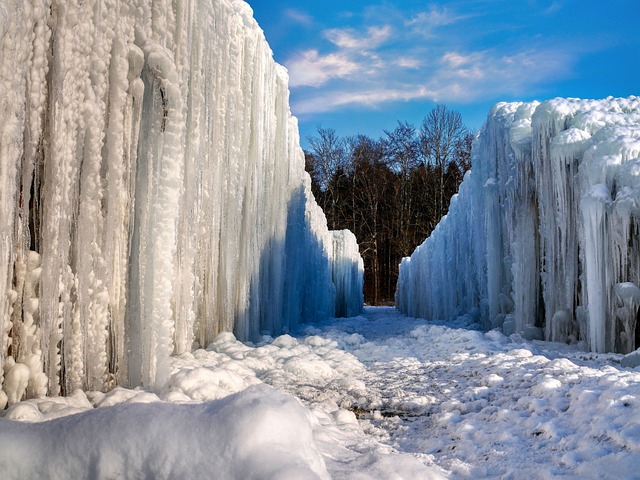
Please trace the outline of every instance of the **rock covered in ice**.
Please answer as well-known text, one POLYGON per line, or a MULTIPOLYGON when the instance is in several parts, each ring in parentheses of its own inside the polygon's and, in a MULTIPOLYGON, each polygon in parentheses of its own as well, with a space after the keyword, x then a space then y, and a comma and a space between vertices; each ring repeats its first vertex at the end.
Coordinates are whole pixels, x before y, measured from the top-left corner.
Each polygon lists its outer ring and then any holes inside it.
MULTIPOLYGON (((290 115, 287 71, 275 63, 270 49, 247 4, 239 0, 196 0, 158 4, 149 0, 134 2, 56 1, 27 0, 0 9, 0 91, 13 93, 0 96, 0 250, 0 366, 9 354, 29 371, 25 393, 30 397, 84 389, 105 390, 118 385, 144 385, 159 389, 170 374, 169 356, 209 344, 220 331, 231 331, 244 340, 288 330, 300 322, 358 313, 362 302, 362 262, 353 235, 329 233, 323 212, 315 203, 305 169, 296 120, 290 115)), ((21 392, 26 369, 6 374, 19 380, 11 389, 12 399, 21 392)))
POLYGON ((561 157, 563 158, 572 159, 582 155, 587 146, 588 140, 592 137, 589 133, 577 128, 573 127, 560 133, 551 140, 551 156, 555 158, 561 157))
POLYGON ((639 347, 638 306, 632 286, 640 284, 640 97, 597 100, 556 99, 541 103, 500 103, 492 109, 473 147, 473 168, 466 176, 449 211, 431 235, 409 258, 402 261, 396 297, 397 307, 411 315, 439 319, 454 318, 462 312, 478 311, 487 330, 500 324, 506 334, 521 332, 534 338, 542 331, 546 340, 572 342, 584 341, 591 350, 629 352, 639 347))

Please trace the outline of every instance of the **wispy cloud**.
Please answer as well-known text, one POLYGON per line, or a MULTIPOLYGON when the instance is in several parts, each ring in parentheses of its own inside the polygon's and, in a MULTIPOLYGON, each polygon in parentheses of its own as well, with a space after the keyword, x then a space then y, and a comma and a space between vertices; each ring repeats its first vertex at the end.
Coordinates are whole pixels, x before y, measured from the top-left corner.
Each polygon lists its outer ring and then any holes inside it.
POLYGON ((469 17, 470 15, 457 14, 446 7, 442 7, 435 5, 431 5, 429 10, 419 12, 411 18, 405 21, 405 25, 415 28, 431 29, 437 27, 445 26, 454 24, 469 17))
POLYGON ((372 75, 377 70, 385 67, 376 51, 392 34, 391 27, 384 25, 370 27, 362 34, 353 29, 330 29, 323 32, 324 37, 335 46, 337 50, 323 55, 316 49, 307 50, 299 53, 286 64, 290 75, 290 86, 295 87, 302 86, 319 87, 334 79, 343 79, 353 77, 357 74, 364 75, 372 75))
POLYGON ((284 16, 295 23, 305 26, 311 26, 313 23, 313 18, 308 14, 302 11, 297 9, 289 8, 284 11, 284 16))
POLYGON ((365 35, 359 35, 357 31, 353 29, 332 29, 324 31, 324 36, 333 44, 342 49, 368 51, 376 49, 387 40, 391 36, 392 30, 388 24, 381 26, 373 26, 368 28, 365 35))
POLYGON ((563 6, 561 2, 559 1, 553 1, 550 6, 545 9, 544 12, 546 14, 553 14, 559 11, 560 11, 563 6))
POLYGON ((571 52, 558 49, 541 48, 515 52, 507 54, 496 49, 468 53, 448 52, 441 57, 439 66, 429 80, 430 89, 437 94, 437 101, 471 101, 479 98, 503 95, 515 95, 524 93, 545 81, 567 75, 573 60, 571 52))
POLYGON ((424 86, 418 88, 408 87, 401 89, 376 89, 357 91, 343 91, 329 97, 311 97, 301 101, 296 104, 296 112, 303 114, 324 112, 347 106, 360 105, 374 108, 382 104, 395 101, 407 101, 419 99, 430 98, 434 97, 434 92, 430 91, 424 86))
POLYGON ((384 16, 374 17, 369 10, 365 20, 369 25, 353 23, 347 28, 331 28, 320 32, 324 42, 319 42, 318 48, 299 52, 285 63, 289 70, 292 88, 296 90, 292 96, 294 113, 305 114, 343 109, 353 105, 377 108, 388 103, 421 100, 452 102, 469 102, 484 98, 523 94, 547 81, 568 75, 578 55, 569 46, 541 40, 504 43, 481 48, 467 30, 481 28, 480 15, 472 11, 461 13, 453 8, 433 5, 421 12, 404 15, 399 11, 389 15, 388 4, 384 16))
POLYGON ((549 15, 554 14, 562 9, 563 5, 563 0, 529 0, 529 5, 533 10, 543 14, 544 15, 549 15))
POLYGON ((423 66, 423 62, 417 58, 407 57, 403 56, 397 58, 394 64, 398 67, 404 69, 412 69, 416 70, 421 68, 423 66))

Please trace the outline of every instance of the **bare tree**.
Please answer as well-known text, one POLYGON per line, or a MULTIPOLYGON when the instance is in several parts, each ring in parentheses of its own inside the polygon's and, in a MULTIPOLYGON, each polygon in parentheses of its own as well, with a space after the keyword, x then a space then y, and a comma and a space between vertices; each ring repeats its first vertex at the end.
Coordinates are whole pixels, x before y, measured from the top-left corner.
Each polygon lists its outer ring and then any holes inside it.
POLYGON ((461 140, 457 143, 456 147, 455 156, 455 161, 460 169, 463 173, 471 168, 472 159, 471 157, 472 145, 476 135, 476 133, 472 131, 467 131, 461 140))
POLYGON ((420 132, 420 148, 425 161, 439 170, 440 183, 438 191, 438 217, 442 216, 445 212, 445 177, 448 164, 453 161, 456 154, 456 149, 467 135, 467 131, 462 122, 462 118, 459 112, 449 110, 445 105, 436 105, 423 120, 420 132))
POLYGON ((333 188, 334 183, 332 181, 337 172, 344 172, 345 158, 345 144, 343 139, 337 135, 334 129, 317 126, 317 137, 312 136, 308 137, 309 144, 311 148, 311 154, 313 158, 312 172, 312 176, 317 183, 321 194, 320 204, 327 215, 330 228, 336 229, 335 214, 337 203, 336 193, 333 188))
POLYGON ((328 188, 331 179, 338 168, 344 164, 345 150, 344 140, 336 134, 334 129, 317 126, 317 136, 309 136, 308 139, 312 154, 315 160, 313 167, 314 178, 318 183, 320 189, 324 191, 328 188))
POLYGON ((404 255, 409 255, 411 247, 415 248, 415 245, 411 245, 408 241, 410 237, 409 232, 414 219, 416 206, 411 191, 411 173, 420 164, 419 153, 419 144, 415 127, 407 122, 398 121, 398 126, 392 131, 384 131, 386 137, 383 141, 384 151, 389 167, 398 177, 397 188, 396 216, 397 228, 397 233, 393 236, 399 251, 404 255))
POLYGON ((384 151, 389 163, 390 168, 404 177, 408 177, 410 173, 419 164, 419 145, 415 127, 407 122, 398 121, 398 125, 394 130, 390 131, 384 130, 386 137, 383 141, 384 151))

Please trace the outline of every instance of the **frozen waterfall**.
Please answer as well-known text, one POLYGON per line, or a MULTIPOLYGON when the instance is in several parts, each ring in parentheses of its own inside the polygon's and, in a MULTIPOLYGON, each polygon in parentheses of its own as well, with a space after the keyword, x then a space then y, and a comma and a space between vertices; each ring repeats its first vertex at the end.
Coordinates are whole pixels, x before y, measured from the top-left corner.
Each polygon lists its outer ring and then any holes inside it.
POLYGON ((75 389, 104 390, 117 385, 160 387, 169 373, 169 357, 207 344, 219 331, 233 331, 241 340, 284 331, 298 323, 340 314, 358 314, 362 305, 362 263, 354 235, 329 233, 324 215, 313 199, 295 122, 289 111, 287 73, 277 65, 249 6, 240 0, 192 0, 181 2, 74 0, 5 0, 0 3, 0 288, 0 406, 27 396, 70 393, 75 389))
POLYGON ((463 314, 473 314, 488 328, 501 328, 507 334, 521 331, 525 337, 565 342, 584 341, 589 349, 600 352, 613 351, 624 353, 640 348, 639 306, 640 294, 640 97, 598 100, 556 99, 542 103, 500 103, 492 109, 473 147, 473 168, 466 176, 448 212, 429 238, 402 262, 396 297, 397 308, 413 316, 444 319, 463 314))

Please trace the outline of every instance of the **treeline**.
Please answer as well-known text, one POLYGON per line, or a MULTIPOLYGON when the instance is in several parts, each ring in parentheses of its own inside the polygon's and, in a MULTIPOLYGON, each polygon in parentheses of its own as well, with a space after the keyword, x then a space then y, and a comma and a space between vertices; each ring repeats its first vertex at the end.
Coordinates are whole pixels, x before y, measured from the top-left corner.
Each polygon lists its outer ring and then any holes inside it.
POLYGON ((399 266, 402 257, 409 255, 431 232, 448 209, 451 196, 456 193, 464 174, 471 167, 471 145, 475 135, 463 125, 461 115, 439 104, 427 114, 419 128, 405 122, 399 122, 396 128, 376 140, 364 135, 342 138, 333 129, 317 127, 317 136, 308 137, 310 150, 305 152, 306 168, 312 178, 312 191, 325 213, 330 229, 349 229, 356 235, 365 264, 365 302, 376 305, 393 302, 399 266))

